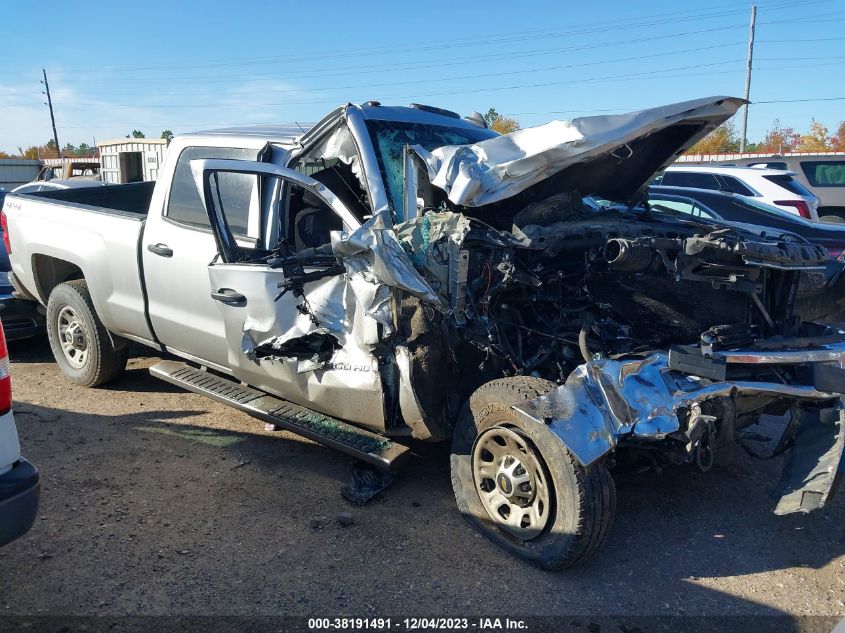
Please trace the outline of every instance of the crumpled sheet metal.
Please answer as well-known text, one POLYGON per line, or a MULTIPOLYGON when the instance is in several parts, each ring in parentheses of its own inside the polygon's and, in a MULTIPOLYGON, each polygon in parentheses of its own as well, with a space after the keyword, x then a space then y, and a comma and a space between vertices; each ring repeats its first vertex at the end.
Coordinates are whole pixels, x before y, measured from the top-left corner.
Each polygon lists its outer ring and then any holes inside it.
MULTIPOLYGON (((302 303, 302 299, 287 295, 274 302, 251 302, 244 322, 241 349, 250 360, 256 360, 256 349, 260 347, 277 349, 289 341, 317 332, 322 332, 335 337, 342 344, 349 332, 347 287, 342 277, 329 277, 308 285, 307 297, 309 310, 319 325, 315 324, 310 315, 296 310, 292 305, 284 309, 297 316, 291 321, 279 318, 279 310, 286 302, 302 303), (283 324, 288 326, 284 329, 278 327, 283 324)), ((279 293, 277 288, 270 287, 266 288, 267 296, 279 293)), ((275 277, 267 277, 268 283, 275 284, 275 277)))
POLYGON ((454 264, 457 260, 461 246, 470 229, 470 219, 463 215, 451 212, 430 212, 395 226, 396 237, 417 269, 425 271, 427 283, 441 296, 444 303, 448 303, 454 298, 450 296, 450 288, 454 288, 454 264))
POLYGON ((574 164, 592 159, 633 141, 687 119, 723 113, 733 113, 742 101, 732 97, 710 97, 618 115, 594 116, 555 121, 536 127, 526 128, 498 137, 467 145, 444 146, 429 152, 419 146, 411 147, 425 162, 431 183, 444 190, 452 203, 470 207, 487 205, 513 196, 574 164))
POLYGON ((619 438, 626 435, 646 440, 658 440, 681 429, 678 411, 712 398, 734 395, 768 395, 795 399, 820 400, 835 398, 837 394, 821 392, 812 387, 750 381, 713 382, 671 371, 668 366, 668 354, 656 353, 642 359, 620 361, 605 359, 580 365, 570 375, 565 384, 533 400, 515 405, 514 409, 527 419, 547 424, 584 467, 591 464, 615 447, 619 438))
POLYGON ((415 269, 409 257, 402 248, 392 228, 386 225, 387 209, 377 213, 359 228, 351 232, 339 231, 332 234, 332 252, 346 268, 351 286, 359 303, 366 313, 388 328, 393 327, 390 304, 390 288, 401 289, 424 301, 440 305, 440 299, 437 294, 415 269))

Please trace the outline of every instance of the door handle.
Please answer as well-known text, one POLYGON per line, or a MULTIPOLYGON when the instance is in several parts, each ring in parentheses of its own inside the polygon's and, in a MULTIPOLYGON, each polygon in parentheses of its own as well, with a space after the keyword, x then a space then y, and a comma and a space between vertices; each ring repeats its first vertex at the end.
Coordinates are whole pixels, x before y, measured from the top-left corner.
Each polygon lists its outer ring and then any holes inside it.
POLYGON ((223 288, 211 292, 211 298, 217 301, 228 304, 238 304, 246 302, 246 298, 243 294, 239 293, 232 289, 228 288, 223 288))
POLYGON ((165 244, 158 243, 156 244, 149 244, 147 248, 151 252, 158 255, 165 257, 172 257, 174 251, 165 244))

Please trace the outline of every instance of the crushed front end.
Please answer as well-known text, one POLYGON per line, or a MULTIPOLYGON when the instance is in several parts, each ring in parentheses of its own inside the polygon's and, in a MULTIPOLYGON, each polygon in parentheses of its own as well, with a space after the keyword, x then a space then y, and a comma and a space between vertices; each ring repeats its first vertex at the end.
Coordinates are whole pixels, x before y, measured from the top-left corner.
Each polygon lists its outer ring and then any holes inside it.
POLYGON ((429 213, 396 227, 398 239, 426 281, 441 297, 444 337, 455 350, 456 375, 474 375, 481 381, 503 376, 532 375, 556 381, 560 386, 545 395, 515 407, 525 419, 547 425, 585 467, 598 459, 657 465, 691 463, 708 471, 720 446, 735 440, 757 457, 772 457, 792 449, 778 492, 777 514, 822 508, 834 487, 844 447, 841 394, 845 393, 845 331, 801 320, 796 308, 801 276, 825 266, 825 250, 797 240, 767 241, 738 229, 724 229, 680 218, 665 217, 644 210, 594 209, 581 200, 567 199, 517 213, 511 231, 499 230, 474 218, 451 212, 429 213))

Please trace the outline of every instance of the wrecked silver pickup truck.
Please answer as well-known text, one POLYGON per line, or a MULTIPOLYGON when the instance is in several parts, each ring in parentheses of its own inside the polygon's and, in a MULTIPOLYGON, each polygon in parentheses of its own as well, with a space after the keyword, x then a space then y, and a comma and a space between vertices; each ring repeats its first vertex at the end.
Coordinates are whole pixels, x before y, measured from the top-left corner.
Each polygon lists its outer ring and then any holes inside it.
POLYGON ((830 263, 825 250, 791 234, 775 236, 649 208, 641 193, 654 174, 735 112, 742 100, 716 97, 627 114, 560 121, 502 136, 458 115, 427 106, 387 107, 374 102, 340 107, 300 138, 256 128, 176 138, 146 209, 125 190, 119 211, 60 196, 8 196, 4 211, 18 291, 46 304, 51 345, 64 374, 83 384, 98 385, 119 375, 126 361, 126 339, 139 341, 193 362, 161 361, 151 373, 388 470, 410 451, 406 440, 452 440, 451 476, 459 509, 475 527, 513 553, 549 570, 571 566, 593 555, 607 535, 615 508, 614 469, 687 463, 709 470, 722 444, 737 441, 759 458, 789 452, 775 512, 806 512, 826 505, 842 467, 845 332, 803 318, 797 298, 801 292, 827 293, 835 302, 839 278, 815 274, 830 263), (81 233, 89 252, 66 248, 66 240, 81 233), (93 213, 110 231, 94 239, 93 213), (114 248, 108 267, 99 258, 114 248))

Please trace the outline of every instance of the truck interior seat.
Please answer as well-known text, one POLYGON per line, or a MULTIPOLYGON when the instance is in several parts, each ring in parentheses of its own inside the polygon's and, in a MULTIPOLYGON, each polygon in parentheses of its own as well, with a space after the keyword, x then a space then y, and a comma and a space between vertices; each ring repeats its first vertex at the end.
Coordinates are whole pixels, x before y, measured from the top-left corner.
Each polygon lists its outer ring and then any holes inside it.
POLYGON ((294 247, 297 251, 307 248, 315 248, 331 242, 330 232, 343 229, 342 221, 336 214, 319 199, 311 193, 306 191, 302 197, 303 206, 296 214, 293 227, 294 247))

